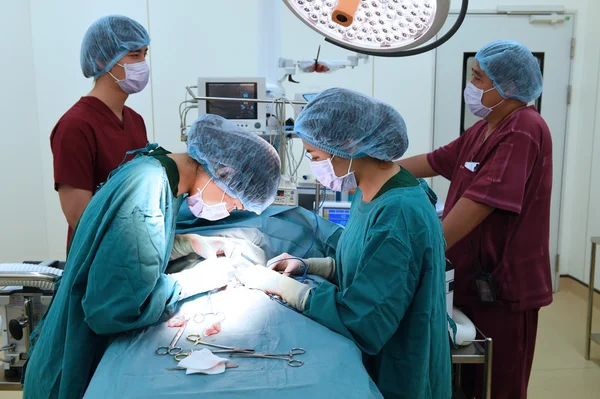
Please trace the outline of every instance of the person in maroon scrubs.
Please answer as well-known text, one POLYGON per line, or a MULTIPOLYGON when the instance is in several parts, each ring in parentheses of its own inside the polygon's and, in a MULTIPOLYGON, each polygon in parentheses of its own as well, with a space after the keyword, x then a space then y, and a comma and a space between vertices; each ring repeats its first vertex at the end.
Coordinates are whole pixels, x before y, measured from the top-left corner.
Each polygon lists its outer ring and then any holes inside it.
MULTIPOLYGON (((536 339, 539 309, 552 302, 552 289, 549 251, 550 209, 552 182, 552 141, 549 128, 535 107, 526 105, 541 95, 542 77, 539 63, 528 49, 516 42, 498 41, 485 46, 477 53, 472 78, 464 93, 465 102, 471 112, 482 119, 453 142, 430 153, 399 161, 400 165, 419 177, 443 176, 451 181, 443 218, 443 229, 447 244, 447 256, 455 266, 454 304, 463 310, 483 333, 493 339, 492 399, 513 399, 526 398, 536 339)), ((465 386, 471 385, 468 398, 481 398, 482 368, 464 370, 465 386)))
POLYGON ((128 151, 145 147, 148 141, 145 123, 140 115, 125 105, 128 96, 144 89, 149 80, 149 69, 146 59, 150 38, 145 28, 137 22, 124 16, 110 15, 95 21, 84 36, 80 58, 82 71, 85 77, 94 79, 94 86, 88 95, 83 97, 62 116, 51 133, 50 140, 53 157, 55 188, 58 192, 62 210, 69 225, 67 245, 70 240, 81 215, 99 185, 106 181, 110 172, 121 164, 128 151))

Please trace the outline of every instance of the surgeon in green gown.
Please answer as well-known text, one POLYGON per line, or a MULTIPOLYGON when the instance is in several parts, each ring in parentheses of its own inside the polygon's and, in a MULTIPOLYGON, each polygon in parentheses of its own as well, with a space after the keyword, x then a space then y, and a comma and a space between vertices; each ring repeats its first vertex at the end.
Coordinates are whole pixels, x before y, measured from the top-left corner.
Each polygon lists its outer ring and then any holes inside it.
POLYGON ((312 158, 311 169, 321 184, 335 191, 348 191, 356 188, 348 222, 338 244, 335 259, 301 259, 285 254, 270 261, 267 268, 256 266, 237 269, 237 277, 246 286, 279 295, 291 306, 330 329, 354 341, 362 351, 365 366, 385 398, 421 399, 446 399, 451 397, 451 362, 445 296, 445 243, 441 225, 435 210, 435 195, 408 172, 391 162, 402 157, 408 146, 407 129, 401 115, 391 106, 358 93, 342 89, 330 89, 321 93, 304 108, 296 120, 295 130, 312 158), (323 276, 327 281, 312 289, 288 276, 305 273, 323 276))
POLYGON ((193 269, 170 275, 164 274, 169 260, 193 253, 206 257, 214 256, 221 249, 218 239, 189 235, 175 237, 175 227, 180 204, 185 200, 195 216, 211 220, 226 218, 233 208, 260 213, 273 201, 280 178, 280 161, 275 149, 260 137, 243 132, 233 123, 214 115, 204 115, 193 124, 188 134, 188 153, 172 154, 152 143, 138 152, 135 158, 112 172, 108 180, 96 193, 82 215, 72 241, 66 265, 49 310, 32 335, 32 342, 24 378, 24 398, 81 398, 104 352, 115 334, 151 325, 172 313, 179 301, 198 293, 195 282, 202 278, 193 269))

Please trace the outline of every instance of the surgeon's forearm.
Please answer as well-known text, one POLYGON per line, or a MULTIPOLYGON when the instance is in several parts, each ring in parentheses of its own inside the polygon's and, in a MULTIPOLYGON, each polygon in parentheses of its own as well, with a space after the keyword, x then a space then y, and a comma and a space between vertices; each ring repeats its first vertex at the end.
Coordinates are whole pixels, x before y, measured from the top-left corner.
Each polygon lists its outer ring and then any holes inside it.
POLYGON ((443 221, 443 230, 447 245, 445 250, 448 250, 472 231, 492 213, 496 209, 484 204, 473 201, 463 197, 455 205, 443 221))
POLYGON ((435 176, 439 175, 433 170, 427 158, 427 154, 420 155, 398 161, 396 163, 402 167, 406 169, 417 178, 426 178, 435 176))

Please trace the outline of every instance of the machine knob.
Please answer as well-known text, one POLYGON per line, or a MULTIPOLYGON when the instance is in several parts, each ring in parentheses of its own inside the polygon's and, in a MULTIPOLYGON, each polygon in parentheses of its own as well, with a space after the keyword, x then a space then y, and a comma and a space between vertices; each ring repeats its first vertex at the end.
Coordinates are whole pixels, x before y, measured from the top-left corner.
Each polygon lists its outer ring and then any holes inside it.
POLYGON ((10 320, 9 325, 9 331, 11 335, 15 340, 20 341, 23 337, 23 329, 27 323, 27 319, 26 317, 22 317, 19 319, 14 319, 10 320))
POLYGON ((254 126, 256 129, 260 129, 262 125, 260 124, 262 123, 256 122, 254 126))

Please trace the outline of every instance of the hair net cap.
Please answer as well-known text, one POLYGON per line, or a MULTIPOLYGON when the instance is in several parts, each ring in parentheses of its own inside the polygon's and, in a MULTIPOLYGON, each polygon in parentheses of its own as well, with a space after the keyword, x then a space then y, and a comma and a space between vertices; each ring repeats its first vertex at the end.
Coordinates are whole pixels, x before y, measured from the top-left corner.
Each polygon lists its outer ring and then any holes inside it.
POLYGON ((495 41, 485 46, 477 53, 475 57, 481 68, 492 81, 500 94, 505 98, 518 100, 527 103, 538 98, 542 92, 543 80, 540 65, 537 59, 526 47, 519 43, 514 41, 495 41))
POLYGON ((322 92, 306 105, 299 115, 295 123, 295 131, 300 138, 310 145, 333 155, 345 158, 361 158, 366 156, 385 161, 390 161, 400 159, 407 149, 409 143, 406 125, 401 115, 392 106, 362 94, 350 90, 338 88, 332 88, 322 92))
POLYGON ((204 169, 221 189, 231 196, 239 199, 247 210, 260 214, 273 202, 279 183, 281 171, 281 162, 275 149, 266 141, 254 134, 246 132, 233 123, 217 115, 203 115, 194 122, 188 133, 188 154, 202 165, 204 169))
POLYGON ((147 31, 142 25, 130 18, 119 15, 110 15, 101 18, 94 22, 88 29, 84 37, 82 44, 80 58, 82 71, 85 77, 91 77, 96 78, 112 69, 116 63, 128 53, 149 45, 150 39, 147 31))

